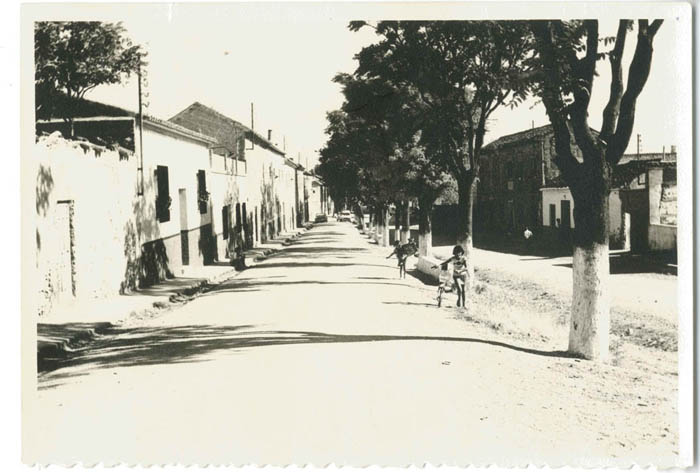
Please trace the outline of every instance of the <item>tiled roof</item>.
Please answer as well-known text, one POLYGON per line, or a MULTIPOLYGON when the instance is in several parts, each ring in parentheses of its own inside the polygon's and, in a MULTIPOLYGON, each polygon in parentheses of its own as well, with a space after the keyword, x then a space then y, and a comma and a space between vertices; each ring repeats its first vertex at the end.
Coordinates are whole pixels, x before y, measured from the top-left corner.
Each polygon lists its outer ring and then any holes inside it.
MULTIPOLYGON (((127 117, 136 118, 139 113, 128 109, 86 99, 75 100, 73 107, 76 118, 80 118, 87 119, 99 117, 127 117)), ((143 118, 145 123, 150 123, 176 133, 210 143, 216 143, 216 139, 209 135, 189 129, 168 121, 144 114, 143 118)), ((38 119, 43 118, 45 119, 50 117, 37 116, 38 119)), ((65 96, 63 100, 70 100, 65 96)))
POLYGON ((618 164, 619 165, 626 165, 634 162, 645 163, 657 162, 663 164, 667 164, 676 163, 677 155, 674 151, 669 153, 651 153, 629 154, 624 154, 618 164))
POLYGON ((534 128, 508 135, 503 136, 491 142, 482 148, 485 150, 495 149, 505 145, 517 142, 530 140, 553 133, 552 126, 553 125, 549 124, 540 127, 534 128))
POLYGON ((195 102, 188 107, 171 118, 171 122, 177 123, 194 130, 214 136, 225 146, 232 147, 231 151, 235 151, 235 139, 238 131, 244 133, 248 138, 253 140, 258 144, 273 151, 278 154, 284 156, 285 152, 281 150, 269 141, 250 128, 208 106, 202 104, 198 102, 195 102))

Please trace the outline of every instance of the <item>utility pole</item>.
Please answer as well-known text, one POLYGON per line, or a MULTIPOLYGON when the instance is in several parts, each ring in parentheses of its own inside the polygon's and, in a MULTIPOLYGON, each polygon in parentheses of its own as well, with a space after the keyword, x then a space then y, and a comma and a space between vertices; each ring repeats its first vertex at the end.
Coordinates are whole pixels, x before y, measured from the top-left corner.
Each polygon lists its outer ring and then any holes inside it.
POLYGON ((639 159, 641 151, 641 134, 637 134, 637 158, 639 159))
POLYGON ((137 70, 138 86, 138 117, 139 139, 139 150, 138 175, 137 177, 138 181, 138 195, 142 196, 144 192, 143 156, 143 111, 142 88, 142 78, 141 63, 139 60, 138 72, 137 70))
MULTIPOLYGON (((251 131, 252 129, 254 135, 254 104, 255 103, 251 102, 250 106, 250 110, 251 118, 250 116, 251 122, 251 131)), ((251 137, 251 146, 248 150, 254 150, 254 137, 251 137)))

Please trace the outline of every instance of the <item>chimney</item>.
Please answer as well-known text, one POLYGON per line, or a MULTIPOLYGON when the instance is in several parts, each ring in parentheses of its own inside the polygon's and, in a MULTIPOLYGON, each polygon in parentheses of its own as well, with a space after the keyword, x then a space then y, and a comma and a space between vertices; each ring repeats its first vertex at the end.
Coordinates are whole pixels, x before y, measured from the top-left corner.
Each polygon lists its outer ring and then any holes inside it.
POLYGON ((270 141, 272 140, 272 130, 270 129, 268 129, 268 134, 267 138, 269 142, 270 141))
POLYGON ((676 152, 676 147, 675 145, 671 145, 670 153, 673 154, 677 153, 676 152))

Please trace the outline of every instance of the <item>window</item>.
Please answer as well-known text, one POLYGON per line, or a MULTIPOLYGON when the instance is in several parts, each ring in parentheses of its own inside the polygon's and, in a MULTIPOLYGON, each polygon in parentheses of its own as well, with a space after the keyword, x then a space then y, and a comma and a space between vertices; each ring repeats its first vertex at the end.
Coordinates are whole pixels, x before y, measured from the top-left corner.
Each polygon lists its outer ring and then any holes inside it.
POLYGON ((638 176, 637 182, 641 185, 646 184, 646 171, 638 176))
POLYGON ((156 206, 156 217, 159 222, 166 222, 170 220, 170 207, 172 201, 169 194, 169 187, 168 166, 157 166, 155 173, 156 185, 157 185, 156 206))
POLYGON ((204 170, 200 170, 197 172, 198 194, 198 198, 199 210, 200 214, 206 214, 208 210, 209 194, 206 188, 206 175, 204 170))
POLYGON ((230 205, 226 205, 222 207, 222 216, 223 238, 225 240, 229 238, 230 226, 230 205))

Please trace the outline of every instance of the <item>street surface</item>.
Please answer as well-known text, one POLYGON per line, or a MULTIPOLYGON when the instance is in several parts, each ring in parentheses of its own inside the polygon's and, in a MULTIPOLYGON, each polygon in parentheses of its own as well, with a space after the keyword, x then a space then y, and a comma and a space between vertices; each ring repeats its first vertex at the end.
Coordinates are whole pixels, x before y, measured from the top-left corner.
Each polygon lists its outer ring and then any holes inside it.
POLYGON ((42 429, 28 434, 40 438, 41 458, 56 462, 200 463, 333 464, 367 465, 448 464, 551 465, 597 465, 609 458, 614 464, 672 466, 677 460, 677 374, 591 363, 562 356, 567 340, 546 341, 515 339, 459 317, 450 293, 448 308, 435 307, 435 289, 412 277, 399 281, 395 259, 384 259, 390 250, 372 245, 348 223, 319 224, 290 247, 176 310, 119 328, 66 366, 41 376, 32 413, 41 419, 42 429))

